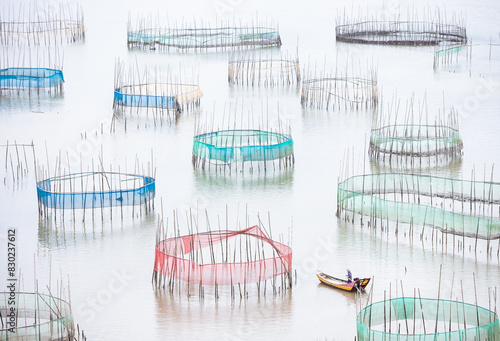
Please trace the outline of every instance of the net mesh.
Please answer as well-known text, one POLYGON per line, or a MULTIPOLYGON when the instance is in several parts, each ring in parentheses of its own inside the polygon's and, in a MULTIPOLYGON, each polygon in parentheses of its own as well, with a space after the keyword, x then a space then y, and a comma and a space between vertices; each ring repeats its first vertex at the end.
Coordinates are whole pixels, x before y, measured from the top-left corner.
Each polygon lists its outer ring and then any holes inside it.
POLYGON ((500 201, 500 183, 460 180, 430 176, 398 173, 391 174, 375 174, 351 177, 338 184, 337 201, 339 211, 345 210, 388 220, 437 228, 444 232, 484 239, 500 239, 500 220, 498 216, 500 201), (443 200, 447 199, 452 201, 437 207, 438 198, 443 200), (451 208, 446 210, 440 207, 451 208))
POLYGON ((466 28, 457 25, 443 24, 434 22, 420 21, 363 21, 365 22, 354 23, 336 26, 336 40, 342 42, 372 44, 399 45, 436 45, 442 42, 467 43, 466 28))
POLYGON ((58 86, 65 82, 64 80, 62 71, 48 68, 9 68, 0 70, 0 88, 12 89, 25 88, 49 88, 58 86))
POLYGON ((128 85, 114 90, 114 102, 119 105, 130 107, 150 107, 168 109, 180 109, 183 105, 196 102, 203 96, 203 93, 197 85, 165 83, 150 83, 152 84, 128 85))
POLYGON ((437 299, 424 299, 409 297, 404 297, 373 303, 360 311, 357 317, 357 336, 359 341, 366 340, 374 341, 409 340, 429 341, 452 340, 486 340, 495 341, 500 340, 500 327, 498 315, 494 312, 478 306, 456 301, 437 299))
POLYGON ((233 60, 228 63, 228 80, 230 83, 243 84, 252 84, 277 85, 279 84, 288 85, 300 82, 300 68, 298 58, 294 60, 267 58, 269 59, 243 59, 233 60))
POLYGON ((243 46, 247 45, 260 46, 271 46, 275 45, 280 46, 281 42, 279 32, 270 28, 260 27, 225 27, 221 28, 180 29, 158 28, 151 28, 134 31, 129 31, 127 35, 128 44, 134 46, 147 46, 157 44, 163 46, 167 46, 181 48, 203 48, 233 46, 243 46))
POLYGON ((37 183, 37 189, 38 201, 46 207, 61 209, 90 209, 98 207, 127 206, 139 205, 148 201, 155 197, 155 179, 151 177, 119 173, 107 172, 83 172, 50 178, 37 183))
POLYGON ((209 160, 220 161, 226 163, 238 161, 266 161, 280 159, 293 155, 293 141, 290 135, 266 131, 256 130, 221 130, 223 131, 212 132, 195 136, 193 146, 193 156, 209 160))
POLYGON ((240 283, 251 283, 263 281, 285 273, 290 273, 292 266, 292 249, 288 246, 272 240, 265 235, 258 225, 238 231, 216 231, 194 234, 166 239, 157 243, 155 250, 155 257, 154 270, 161 275, 186 282, 203 285, 230 285, 240 283), (262 258, 245 262, 232 262, 201 264, 194 260, 193 253, 208 247, 212 248, 216 245, 238 236, 247 236, 255 238, 273 247, 273 258, 262 258))
POLYGON ((73 340, 75 332, 74 321, 69 303, 55 297, 40 293, 10 292, 2 292, 0 295, 0 309, 2 321, 2 326, 0 330, 0 340, 73 340), (15 307, 16 313, 13 320, 15 324, 10 326, 11 319, 9 315, 11 307, 15 307), (12 333, 9 329, 15 326, 12 333))
POLYGON ((343 105, 349 107, 372 106, 376 104, 378 99, 378 89, 376 79, 372 79, 356 77, 325 77, 321 78, 304 80, 301 92, 301 104, 308 107, 321 108, 338 107, 343 105))
MULTIPOLYGON (((6 6, 2 6, 2 10, 0 13, 0 45, 19 45, 25 43, 30 46, 37 45, 57 45, 64 42, 69 43, 80 41, 85 39, 84 15, 81 6, 73 6, 43 2, 12 2, 6 6)), ((5 1, 2 4, 7 5, 5 1)))
POLYGON ((457 129, 445 126, 417 125, 410 124, 406 125, 394 125, 373 129, 370 136, 370 153, 374 155, 378 158, 382 154, 389 154, 402 155, 416 157, 423 157, 441 154, 447 154, 460 156, 463 145, 462 139, 457 129))

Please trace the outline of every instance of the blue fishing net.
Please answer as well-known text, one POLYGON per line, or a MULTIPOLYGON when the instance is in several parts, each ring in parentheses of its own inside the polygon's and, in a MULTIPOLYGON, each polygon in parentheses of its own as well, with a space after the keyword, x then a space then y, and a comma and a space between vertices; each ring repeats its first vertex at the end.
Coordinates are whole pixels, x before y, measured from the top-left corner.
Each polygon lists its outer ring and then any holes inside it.
POLYGON ((46 207, 61 209, 90 209, 98 207, 127 206, 143 204, 155 197, 155 179, 151 177, 109 172, 85 172, 55 177, 43 180, 37 183, 37 189, 38 201, 46 207))
POLYGON ((179 104, 174 96, 170 96, 133 94, 128 94, 123 92, 122 88, 114 90, 114 102, 120 105, 131 107, 150 107, 168 109, 181 109, 179 104))
POLYGON ((14 89, 23 88, 48 88, 58 86, 65 82, 62 71, 54 69, 44 68, 8 68, 0 70, 0 88, 14 89))

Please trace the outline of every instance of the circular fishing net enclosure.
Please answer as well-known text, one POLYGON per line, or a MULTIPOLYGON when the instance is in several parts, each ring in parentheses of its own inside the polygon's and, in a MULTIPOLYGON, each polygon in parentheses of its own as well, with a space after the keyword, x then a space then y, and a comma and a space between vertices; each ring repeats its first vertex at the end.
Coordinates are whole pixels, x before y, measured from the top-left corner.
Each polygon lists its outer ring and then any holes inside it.
POLYGON ((364 44, 395 45, 416 45, 437 45, 442 42, 447 42, 465 44, 467 41, 466 31, 465 27, 454 25, 423 21, 364 21, 356 23, 346 23, 336 26, 336 40, 340 42, 364 44))
POLYGON ((500 325, 497 313, 479 306, 451 300, 405 297, 377 302, 369 305, 360 311, 357 317, 357 334, 358 340, 382 341, 401 340, 414 341, 467 340, 484 340, 495 341, 500 340, 500 325))
POLYGON ((0 295, 0 308, 2 324, 0 331, 0 340, 73 340, 75 335, 75 330, 73 317, 70 304, 63 300, 49 295, 38 293, 12 292, 2 292, 0 295), (11 314, 11 308, 15 308, 15 313, 11 314))
POLYGON ((147 176, 110 172, 84 172, 80 173, 59 176, 43 180, 37 183, 38 202, 46 207, 60 209, 92 209, 100 207, 127 206, 144 204, 155 197, 155 179, 147 176))
POLYGON ((84 15, 80 6, 73 8, 64 3, 19 2, 19 7, 15 4, 2 9, 0 16, 0 45, 17 45, 25 42, 29 45, 46 45, 77 42, 85 39, 84 15))
POLYGON ((0 69, 0 89, 3 90, 32 89, 57 88, 61 88, 64 81, 63 73, 59 70, 46 68, 20 68, 17 67, 13 68, 0 69))
POLYGON ((223 130, 201 134, 194 137, 193 148, 193 164, 204 168, 206 163, 218 165, 228 165, 234 162, 263 162, 267 161, 280 160, 284 161, 285 167, 292 164, 294 152, 293 147, 293 140, 291 135, 275 132, 249 129, 247 130, 223 130))
POLYGON ((199 233, 159 240, 157 232, 157 243, 155 249, 155 258, 153 276, 153 281, 158 284, 165 283, 165 278, 179 280, 193 284, 214 286, 221 285, 231 285, 260 282, 270 279, 283 274, 289 274, 292 269, 292 250, 289 246, 275 241, 266 236, 258 225, 246 229, 234 231, 226 230, 212 231, 199 233))
POLYGON ((371 130, 369 151, 370 157, 377 159, 384 159, 392 156, 419 157, 428 157, 442 155, 453 157, 461 157, 463 147, 463 143, 458 129, 446 126, 404 124, 402 125, 389 125, 371 130))
POLYGON ((0 41, 5 45, 12 44, 21 40, 27 40, 32 41, 37 45, 49 44, 53 42, 65 41, 67 43, 73 43, 84 39, 86 29, 83 23, 83 15, 81 20, 52 20, 32 22, 0 22, 1 31, 2 33, 0 41))
POLYGON ((342 107, 354 109, 371 107, 376 105, 378 100, 378 90, 377 83, 375 78, 364 78, 350 77, 342 78, 335 77, 331 78, 321 78, 304 80, 302 85, 301 98, 301 104, 306 107, 321 109, 325 109, 342 107))
POLYGON ((414 105, 415 101, 413 97, 406 103, 406 112, 402 114, 399 109, 400 105, 394 99, 386 111, 385 106, 379 106, 377 113, 373 118, 370 137, 369 152, 370 159, 382 165, 393 166, 399 169, 403 169, 408 166, 421 168, 450 164, 455 161, 461 161, 463 144, 459 129, 458 113, 452 108, 447 116, 444 109, 433 117, 429 117, 426 97, 424 97, 422 106, 425 110, 417 109, 414 105), (418 110, 421 114, 415 114, 418 110))
POLYGON ((126 85, 114 90, 114 107, 147 107, 181 111, 186 105, 198 105, 203 93, 199 86, 188 84, 160 83, 150 83, 148 84, 126 85))
POLYGON ((244 85, 285 86, 300 83, 300 68, 298 59, 293 60, 289 59, 270 59, 240 59, 230 61, 228 65, 228 79, 229 83, 240 84, 244 85))
POLYGON ((340 216, 345 211, 392 221, 435 228, 445 233, 490 240, 500 238, 500 183, 481 181, 471 181, 437 177, 433 176, 398 173, 390 174, 374 174, 350 177, 339 184, 337 194, 337 215, 340 216))
POLYGON ((265 27, 231 27, 209 28, 194 28, 178 29, 155 27, 127 31, 127 41, 129 48, 136 47, 154 49, 158 48, 164 50, 171 48, 186 49, 195 48, 226 48, 249 47, 281 46, 281 39, 278 31, 274 29, 265 27))

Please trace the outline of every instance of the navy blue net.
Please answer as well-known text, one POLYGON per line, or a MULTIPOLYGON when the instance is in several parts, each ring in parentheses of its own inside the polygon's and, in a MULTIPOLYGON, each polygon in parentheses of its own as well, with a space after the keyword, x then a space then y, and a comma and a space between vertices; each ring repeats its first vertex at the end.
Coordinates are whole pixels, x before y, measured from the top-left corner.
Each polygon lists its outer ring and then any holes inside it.
POLYGON ((155 178, 144 176, 110 172, 84 172, 68 175, 55 177, 44 180, 37 183, 37 189, 38 201, 46 207, 61 209, 84 209, 100 207, 125 206, 139 205, 147 202, 155 197, 155 178))

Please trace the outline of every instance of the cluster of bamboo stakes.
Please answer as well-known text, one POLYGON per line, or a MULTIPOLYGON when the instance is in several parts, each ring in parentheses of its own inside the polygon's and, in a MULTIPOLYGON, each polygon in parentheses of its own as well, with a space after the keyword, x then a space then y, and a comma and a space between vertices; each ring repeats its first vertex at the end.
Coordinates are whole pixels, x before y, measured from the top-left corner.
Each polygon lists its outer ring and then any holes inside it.
POLYGON ((373 68, 368 68, 368 71, 364 75, 359 72, 349 72, 349 63, 346 63, 345 73, 339 71, 337 65, 330 73, 318 71, 316 65, 314 71, 309 67, 302 82, 301 99, 302 106, 317 109, 335 110, 343 108, 347 110, 360 110, 372 108, 376 106, 378 102, 379 93, 377 83, 377 71, 373 68))
MULTIPOLYGON (((120 165, 114 172, 112 164, 109 165, 109 171, 105 170, 102 149, 97 161, 91 160, 91 164, 84 169, 82 160, 80 160, 80 168, 77 173, 71 170, 69 154, 66 154, 66 161, 60 152, 56 159, 52 178, 47 150, 47 167, 37 161, 36 178, 36 183, 47 181, 50 187, 48 190, 56 195, 68 196, 77 195, 81 197, 83 193, 89 193, 89 197, 93 197, 96 193, 100 197, 100 193, 108 193, 133 190, 144 186, 144 179, 151 176, 154 180, 156 176, 156 167, 154 163, 153 152, 151 148, 151 161, 148 161, 146 166, 140 163, 137 157, 134 162, 133 175, 127 173, 127 168, 122 174, 120 165), (114 185, 110 182, 109 177, 110 173, 115 178, 114 185), (131 177, 132 183, 128 183, 127 177, 131 177), (85 177, 76 175, 87 174, 85 177)), ((99 210, 102 224, 106 215, 113 222, 113 209, 120 208, 120 218, 122 222, 127 205, 123 205, 123 200, 118 200, 114 206, 111 199, 109 206, 105 206, 103 200, 99 200, 100 204, 95 206, 94 199, 89 207, 85 205, 81 208, 75 208, 73 204, 68 207, 59 207, 47 207, 38 199, 38 210, 40 219, 57 221, 59 212, 62 224, 64 225, 66 216, 70 216, 75 223, 77 211, 82 211, 82 220, 84 224, 89 211, 93 223, 94 223, 99 210), (70 214, 65 212, 71 210, 70 214)), ((135 202, 134 194, 130 213, 133 218, 151 214, 154 210, 154 193, 149 201, 148 196, 144 194, 144 202, 135 202)), ((42 183, 42 187, 47 186, 42 183)))
POLYGON ((33 161, 32 167, 33 171, 36 167, 36 158, 33 140, 30 144, 18 144, 16 140, 12 143, 7 140, 5 144, 0 146, 0 147, 5 148, 5 156, 4 167, 5 173, 3 181, 5 186, 12 176, 12 183, 15 184, 21 181, 24 177, 28 175, 30 168, 29 164, 33 161), (13 156, 14 154, 14 161, 13 162, 13 156))
POLYGON ((25 291, 24 276, 20 268, 15 280, 16 289, 13 298, 10 292, 3 292, 3 299, 0 303, 0 336, 6 335, 9 340, 9 334, 15 339, 37 340, 86 341, 85 333, 78 324, 75 326, 72 316, 70 280, 68 275, 67 283, 63 280, 61 272, 61 279, 56 279, 55 295, 53 294, 52 281, 52 260, 50 257, 49 266, 49 283, 44 290, 40 291, 37 275, 36 260, 34 263, 34 292, 29 292, 25 291), (11 307, 10 302, 11 297, 15 300, 15 324, 14 333, 11 334, 11 325, 8 324, 9 320, 8 311, 11 307))
MULTIPOLYGON (((242 113, 239 125, 237 121, 237 108, 231 113, 231 106, 229 109, 229 114, 226 121, 226 110, 225 106, 221 126, 215 126, 215 105, 212 116, 206 114, 206 120, 203 124, 200 120, 195 121, 194 136, 195 141, 205 135, 210 137, 206 143, 217 148, 235 148, 246 146, 266 147, 271 148, 275 146, 279 148, 281 143, 292 141, 291 125, 286 125, 278 118, 278 128, 270 128, 269 119, 269 105, 267 105, 267 116, 258 117, 256 121, 253 113, 249 113, 247 117, 247 122, 244 122, 244 116, 242 113), (257 144, 253 144, 250 138, 250 134, 245 138, 241 133, 238 137, 236 134, 243 131, 262 133, 266 134, 266 140, 260 140, 257 144), (228 133, 224 143, 219 145, 217 142, 219 133, 228 133), (280 141, 269 140, 269 136, 278 136, 280 141)), ((237 173, 240 172, 244 173, 246 169, 252 174, 255 169, 260 173, 262 170, 265 174, 272 165, 273 171, 287 169, 293 167, 295 162, 294 153, 290 155, 271 160, 247 161, 229 163, 216 159, 214 160, 196 155, 193 149, 192 162, 194 167, 210 171, 214 168, 215 171, 226 175, 226 173, 231 174, 233 170, 237 173)), ((265 112, 264 107, 262 107, 262 112, 265 112)))
POLYGON ((16 45, 25 44, 30 46, 59 44, 66 43, 74 43, 85 39, 84 15, 80 6, 76 5, 76 12, 70 8, 69 3, 59 3, 56 9, 52 4, 45 4, 42 6, 36 2, 27 6, 24 3, 17 6, 10 4, 0 12, 0 45, 16 45))
POLYGON ((386 107, 382 105, 378 106, 378 113, 373 117, 368 154, 371 160, 396 166, 400 166, 422 168, 434 161, 436 165, 452 162, 462 157, 463 143, 459 133, 458 113, 452 108, 449 115, 445 116, 445 109, 429 120, 428 106, 425 97, 423 102, 418 102, 418 108, 416 108, 413 96, 406 104, 405 113, 402 120, 398 119, 400 104, 399 99, 386 107))
MULTIPOLYGON (((57 46, 53 47, 29 46, 24 45, 16 48, 6 47, 2 49, 0 64, 0 69, 17 69, 19 73, 15 76, 32 76, 32 69, 52 69, 63 72, 63 62, 64 58, 57 46)), ((15 94, 19 95, 27 93, 29 98, 33 94, 40 95, 40 91, 46 91, 50 94, 58 95, 63 92, 63 83, 55 85, 45 88, 35 87, 37 88, 28 87, 26 88, 22 87, 0 86, 0 96, 5 96, 15 94)))
POLYGON ((301 78, 299 61, 298 57, 292 58, 285 56, 274 57, 270 56, 266 57, 259 53, 258 57, 255 53, 248 56, 244 55, 240 57, 239 55, 232 55, 228 64, 228 82, 232 84, 239 84, 248 86, 283 87, 295 85, 299 86, 301 78))
MULTIPOLYGON (((124 63, 117 59, 115 63, 114 81, 115 97, 113 104, 114 111, 113 122, 115 122, 119 113, 141 114, 147 117, 151 114, 153 119, 154 126, 163 125, 165 120, 169 123, 174 122, 176 115, 182 112, 196 111, 200 105, 200 100, 203 94, 199 86, 199 70, 193 69, 190 76, 181 70, 174 73, 171 69, 163 70, 158 66, 151 68, 146 67, 140 73, 138 63, 129 66, 128 72, 125 71, 124 63), (137 103, 131 104, 127 104, 122 101, 116 99, 117 94, 138 97, 143 97, 146 105, 137 103), (172 106, 152 105, 154 106, 147 105, 147 99, 154 97, 156 101, 159 97, 166 100, 171 97, 172 106), (186 79, 190 79, 188 83, 184 83, 186 79)), ((126 117, 124 117, 124 124, 126 129, 126 117)))
POLYGON ((340 42, 366 44, 424 46, 437 45, 443 42, 466 44, 467 38, 465 24, 465 20, 461 17, 453 13, 450 21, 447 18, 446 13, 443 12, 437 7, 434 14, 430 11, 421 15, 409 8, 406 20, 401 20, 399 14, 392 19, 382 18, 376 16, 364 16, 359 13, 357 19, 353 17, 347 17, 345 11, 337 16, 336 36, 336 40, 340 42))
MULTIPOLYGON (((256 262, 266 259, 266 248, 263 240, 244 234, 236 243, 229 243, 227 238, 223 242, 209 240, 208 249, 205 254, 199 249, 193 249, 185 256, 180 249, 176 256, 201 264, 227 264, 231 263, 242 264, 256 262)), ((233 301, 239 295, 239 299, 248 299, 253 292, 250 287, 252 283, 247 281, 245 272, 245 280, 241 283, 234 282, 231 272, 231 284, 227 285, 219 284, 216 278, 214 285, 200 283, 194 284, 164 275, 153 269, 152 283, 156 289, 167 289, 172 296, 177 294, 179 299, 184 292, 190 299, 197 291, 200 300, 204 300, 206 291, 212 293, 215 300, 219 299, 221 295, 228 294, 233 301)), ((257 297, 266 296, 269 287, 273 295, 285 295, 292 287, 292 270, 290 264, 290 273, 277 274, 270 279, 259 280, 256 284, 257 297)), ((181 238, 181 227, 179 223, 180 218, 177 211, 174 211, 172 226, 169 233, 169 221, 164 219, 163 214, 158 216, 158 222, 155 247, 168 238, 181 238)), ((190 208, 188 214, 186 210, 187 235, 200 234, 199 208, 194 214, 190 208)), ((210 224, 208 212, 205 210, 206 231, 210 236, 212 232, 220 233, 231 232, 229 228, 230 224, 226 205, 225 227, 221 226, 221 217, 217 217, 218 228, 213 229, 210 224)), ((258 225, 272 241, 272 233, 270 213, 268 213, 268 227, 267 231, 258 214, 258 225)), ((283 235, 279 235, 279 242, 291 247, 291 240, 292 228, 288 230, 289 236, 285 244, 283 235)), ((279 257, 278 251, 271 247, 271 254, 267 258, 279 257)), ((251 227, 247 206, 245 222, 246 228, 251 227)), ((174 274, 181 269, 175 267, 174 274)), ((241 222, 237 221, 235 226, 240 226, 241 222)), ((273 272, 277 270, 273 266, 273 272)), ((190 266, 188 272, 192 270, 190 266)))
MULTIPOLYGON (((443 298, 441 287, 442 281, 442 264, 440 269, 437 299, 436 310, 426 312, 431 314, 426 316, 424 312, 428 298, 422 298, 420 289, 414 288, 412 296, 406 296, 402 280, 396 282, 394 286, 396 297, 392 297, 393 285, 389 282, 389 291, 384 290, 384 300, 374 304, 383 304, 383 320, 381 316, 372 317, 373 295, 374 282, 364 303, 361 293, 356 293, 357 320, 365 328, 372 332, 380 333, 382 331, 387 334, 379 339, 395 339, 405 335, 424 336, 435 335, 436 337, 445 333, 461 332, 466 334, 468 339, 481 340, 496 341, 500 340, 500 336, 492 333, 495 329, 499 330, 498 321, 497 301, 498 297, 497 287, 488 287, 488 321, 481 321, 479 310, 487 309, 478 305, 477 296, 476 277, 473 272, 474 294, 474 301, 475 313, 473 318, 467 320, 466 305, 468 311, 471 307, 465 301, 463 281, 460 279, 460 286, 461 300, 457 295, 453 301, 455 275, 453 271, 449 300, 443 298), (403 301, 403 314, 390 302, 403 301), (484 327, 489 323, 489 333, 483 329, 479 331, 473 327, 484 327), (413 301, 413 306, 407 306, 404 300, 413 301), (452 306, 457 307, 457 315, 453 315, 452 306), (449 304, 449 310, 445 309, 445 304, 449 304), (496 315, 496 322, 492 319, 496 315), (489 334, 485 340, 485 334, 489 334), (397 291, 400 286, 400 293, 397 291)), ((359 341, 370 340, 360 336, 359 341)))
MULTIPOLYGON (((432 221, 424 221, 423 225, 414 224, 413 219, 409 222, 403 221, 386 218, 374 207, 367 211, 357 211, 346 202, 337 197, 337 206, 336 217, 354 225, 356 216, 358 214, 361 228, 366 224, 374 233, 380 228, 381 237, 385 234, 388 241, 392 226, 397 243, 402 232, 404 238, 408 238, 411 247, 415 245, 414 237, 417 236, 425 249, 425 243, 429 238, 433 250, 446 254, 456 252, 464 257, 466 248, 476 259, 480 253, 485 254, 488 260, 495 256, 493 241, 498 238, 496 254, 497 261, 500 262, 500 231, 490 228, 485 236, 479 234, 479 230, 471 234, 466 233, 457 226, 441 226, 440 222, 432 221), (424 231, 427 226, 429 231, 424 231)), ((385 181, 377 183, 376 187, 372 180, 370 186, 365 186, 363 178, 362 194, 375 196, 383 200, 409 203, 439 208, 464 216, 469 215, 494 221, 500 220, 500 200, 497 193, 493 193, 493 185, 497 184, 493 180, 494 164, 491 170, 491 177, 487 180, 486 167, 484 169, 483 179, 482 183, 489 186, 488 193, 484 185, 482 191, 477 192, 475 186, 471 187, 470 193, 465 193, 463 188, 451 188, 447 191, 443 192, 432 191, 432 182, 430 192, 423 191, 417 180, 410 183, 390 183, 385 181)), ((339 187, 343 181, 353 178, 348 173, 354 169, 354 158, 350 167, 349 162, 349 152, 347 150, 338 180, 339 187)), ((477 183, 476 178, 476 168, 471 171, 471 182, 477 183)), ((363 200, 360 196, 359 200, 363 200)))
POLYGON ((173 49, 177 51, 186 51, 193 50, 197 52, 207 51, 212 49, 221 50, 252 49, 262 47, 282 46, 278 25, 271 21, 268 26, 267 20, 261 23, 257 18, 248 25, 244 25, 227 22, 221 22, 217 24, 202 21, 190 23, 176 21, 171 25, 168 17, 162 20, 158 14, 155 16, 151 14, 146 17, 137 17, 134 25, 129 15, 127 27, 127 44, 129 49, 137 48, 144 49, 166 51, 173 49))

